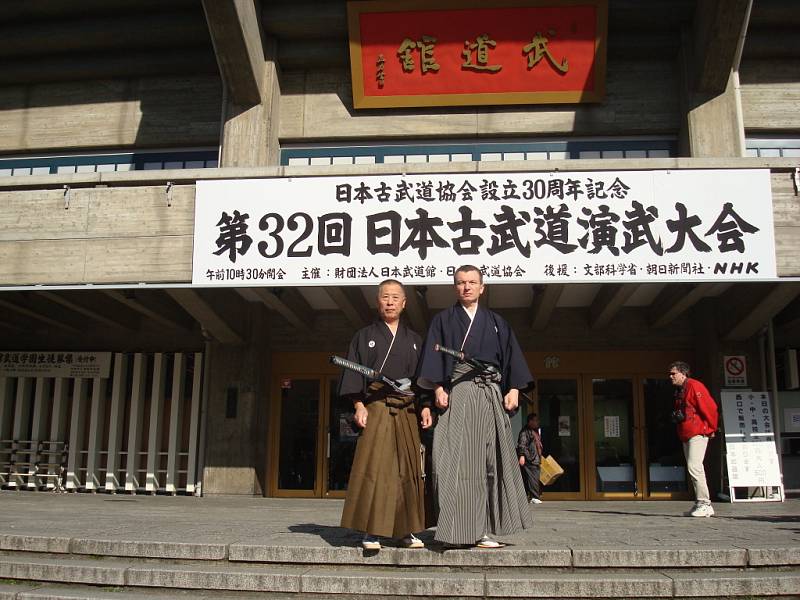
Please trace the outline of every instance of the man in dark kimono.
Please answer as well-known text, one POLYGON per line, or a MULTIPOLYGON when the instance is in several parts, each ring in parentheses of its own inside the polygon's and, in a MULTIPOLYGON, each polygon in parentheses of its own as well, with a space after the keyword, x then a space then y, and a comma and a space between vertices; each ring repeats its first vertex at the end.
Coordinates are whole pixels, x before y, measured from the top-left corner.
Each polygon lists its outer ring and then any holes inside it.
POLYGON ((484 290, 482 273, 473 265, 464 265, 455 272, 454 280, 458 303, 434 316, 424 343, 418 371, 418 386, 435 391, 435 404, 441 413, 434 433, 433 456, 433 480, 434 498, 438 512, 435 539, 450 545, 476 545, 483 548, 497 548, 503 546, 488 535, 508 535, 532 525, 519 468, 508 413, 518 408, 519 393, 533 389, 533 380, 513 331, 503 318, 477 303, 484 290), (435 344, 464 352, 467 356, 497 367, 493 372, 476 368, 447 354, 434 351, 435 344))
MULTIPOLYGON (((339 395, 350 398, 354 404, 356 425, 364 429, 357 444, 341 521, 341 526, 364 532, 363 548, 378 551, 381 547, 379 537, 399 538, 401 545, 410 548, 420 548, 425 546, 414 534, 425 529, 421 444, 417 420, 417 407, 413 396, 403 396, 382 383, 370 383, 357 373, 345 369, 339 387, 339 395)), ((386 280, 379 285, 377 299, 379 319, 357 332, 351 342, 347 359, 374 369, 395 380, 414 377, 421 343, 421 337, 399 320, 407 299, 402 284, 395 280, 386 280)), ((420 409, 420 423, 424 429, 431 426, 430 407, 420 409)))
POLYGON ((541 494, 540 468, 543 448, 539 430, 539 416, 535 413, 528 414, 526 426, 520 432, 517 443, 517 454, 519 458, 519 463, 526 492, 529 498, 529 503, 538 504, 542 502, 540 498, 541 494))

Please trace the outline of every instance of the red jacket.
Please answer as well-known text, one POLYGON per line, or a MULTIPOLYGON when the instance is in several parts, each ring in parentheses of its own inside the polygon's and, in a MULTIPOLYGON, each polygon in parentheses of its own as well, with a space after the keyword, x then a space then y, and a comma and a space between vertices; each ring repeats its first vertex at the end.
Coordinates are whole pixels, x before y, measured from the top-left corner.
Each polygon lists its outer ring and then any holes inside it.
POLYGON ((684 442, 697 435, 704 435, 708 436, 716 432, 718 425, 718 409, 716 403, 705 386, 700 381, 687 377, 682 389, 682 394, 676 394, 674 410, 682 410, 686 417, 684 421, 677 424, 677 433, 680 440, 684 442))

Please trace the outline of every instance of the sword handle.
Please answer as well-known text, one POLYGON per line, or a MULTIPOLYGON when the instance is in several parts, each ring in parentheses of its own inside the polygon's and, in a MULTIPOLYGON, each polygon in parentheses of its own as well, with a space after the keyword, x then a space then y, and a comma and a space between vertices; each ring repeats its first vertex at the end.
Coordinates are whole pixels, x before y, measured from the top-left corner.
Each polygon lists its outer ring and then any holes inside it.
POLYGON ((375 370, 370 368, 334 355, 330 357, 330 362, 334 365, 352 370, 361 374, 367 378, 372 380, 376 380, 380 378, 380 376, 375 370))
POLYGON ((454 357, 460 361, 465 361, 465 353, 461 351, 457 351, 440 345, 441 344, 434 344, 434 351, 439 352, 450 355, 454 357))

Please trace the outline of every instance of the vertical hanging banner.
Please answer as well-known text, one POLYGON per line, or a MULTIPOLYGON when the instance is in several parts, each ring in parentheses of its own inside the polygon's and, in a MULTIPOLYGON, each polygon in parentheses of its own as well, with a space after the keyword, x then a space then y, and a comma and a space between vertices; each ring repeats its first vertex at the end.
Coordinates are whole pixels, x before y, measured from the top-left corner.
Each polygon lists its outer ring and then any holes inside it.
POLYGON ((681 282, 771 280, 776 278, 774 230, 769 170, 678 170, 526 173, 474 173, 346 176, 200 181, 196 184, 193 284, 204 287, 246 285, 373 285, 390 276, 411 284, 450 284, 457 265, 476 264, 490 282, 521 283, 681 282))
POLYGON ((483 0, 411 0, 403 1, 348 1, 348 15, 354 108, 600 102, 605 95, 605 64, 607 25, 607 0, 502 0, 487 6, 483 0))

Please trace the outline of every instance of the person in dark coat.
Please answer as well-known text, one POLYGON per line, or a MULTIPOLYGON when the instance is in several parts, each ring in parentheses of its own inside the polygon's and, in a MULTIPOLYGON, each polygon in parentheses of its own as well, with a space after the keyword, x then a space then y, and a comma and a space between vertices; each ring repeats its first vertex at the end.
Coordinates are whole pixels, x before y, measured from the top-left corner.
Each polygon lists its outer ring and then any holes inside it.
POLYGON ((423 347, 417 382, 419 387, 434 391, 436 407, 440 414, 434 433, 433 452, 433 485, 436 516, 436 540, 451 545, 476 545, 483 548, 497 548, 503 546, 489 535, 507 535, 532 526, 516 455, 508 412, 518 409, 519 393, 533 388, 533 380, 513 331, 501 316, 479 305, 478 301, 485 288, 481 271, 470 264, 456 269, 454 280, 457 301, 455 305, 438 313, 431 322, 423 347), (494 369, 477 368, 448 354, 436 351, 436 344, 467 354, 494 369))
POLYGON ((543 448, 539 428, 539 416, 535 413, 530 413, 527 418, 526 426, 519 433, 517 444, 517 453, 523 481, 530 503, 537 504, 541 503, 541 493, 540 468, 543 448))
MULTIPOLYGON (((339 396, 351 399, 354 405, 356 424, 363 429, 356 447, 340 526, 364 532, 362 546, 369 550, 380 550, 380 537, 398 538, 403 547, 420 548, 425 546, 414 534, 425 529, 423 471, 417 407, 414 397, 401 395, 385 384, 366 381, 362 375, 350 370, 344 370, 339 387, 339 396)), ((398 280, 386 280, 379 285, 377 299, 379 319, 358 331, 352 339, 347 356, 349 360, 371 368, 394 380, 414 377, 421 345, 421 337, 399 320, 407 300, 404 287, 398 280)), ((419 409, 420 426, 426 428, 431 426, 431 414, 429 406, 419 409)))

